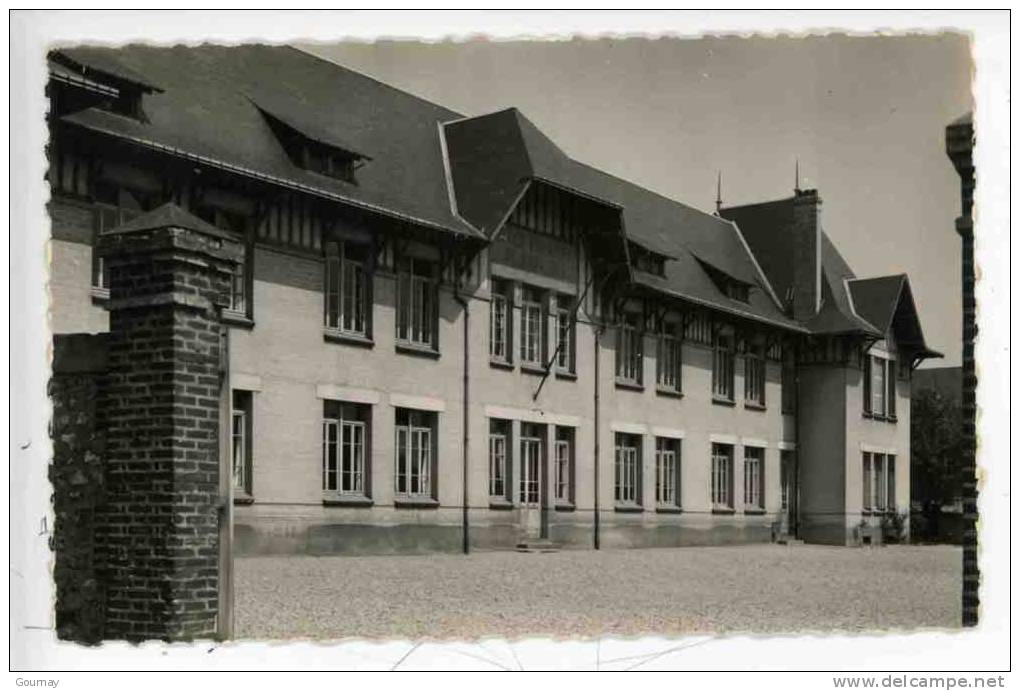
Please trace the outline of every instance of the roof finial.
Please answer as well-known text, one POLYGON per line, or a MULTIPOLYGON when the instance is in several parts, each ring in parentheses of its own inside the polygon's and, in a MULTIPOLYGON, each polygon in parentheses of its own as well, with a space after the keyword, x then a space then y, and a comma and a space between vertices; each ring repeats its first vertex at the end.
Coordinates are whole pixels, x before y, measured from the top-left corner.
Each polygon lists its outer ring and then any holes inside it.
POLYGON ((717 189, 716 210, 717 216, 721 209, 722 204, 721 189, 721 169, 717 175, 717 189))
POLYGON ((795 193, 800 193, 799 174, 799 157, 795 161, 795 193))

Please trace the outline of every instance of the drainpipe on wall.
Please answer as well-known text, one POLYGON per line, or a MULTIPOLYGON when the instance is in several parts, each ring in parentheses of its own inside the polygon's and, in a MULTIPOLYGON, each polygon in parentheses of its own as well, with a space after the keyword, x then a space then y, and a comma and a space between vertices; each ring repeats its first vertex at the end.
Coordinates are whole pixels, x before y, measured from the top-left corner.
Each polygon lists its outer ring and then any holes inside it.
POLYGON ((594 332, 594 351, 595 355, 594 374, 594 504, 594 550, 600 550, 600 506, 599 502, 600 492, 600 465, 599 461, 600 455, 600 398, 599 394, 600 370, 600 341, 602 326, 598 325, 594 332))
POLYGON ((470 550, 469 541, 469 484, 468 476, 469 466, 469 363, 469 309, 468 301, 460 294, 460 278, 459 273, 454 283, 454 299, 463 309, 464 320, 463 335, 463 417, 462 424, 463 428, 462 447, 463 456, 462 463, 462 481, 463 485, 462 508, 462 528, 463 536, 462 549, 464 554, 468 554, 470 550))

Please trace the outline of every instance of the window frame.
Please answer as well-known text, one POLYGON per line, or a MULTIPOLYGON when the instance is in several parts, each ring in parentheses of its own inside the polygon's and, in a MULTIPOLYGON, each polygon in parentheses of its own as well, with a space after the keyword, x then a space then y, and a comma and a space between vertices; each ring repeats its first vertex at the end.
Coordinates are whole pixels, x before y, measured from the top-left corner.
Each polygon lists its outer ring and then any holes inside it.
POLYGON ((490 361, 502 364, 513 364, 513 284, 502 279, 491 278, 489 334, 489 353, 490 361), (495 346, 500 342, 497 338, 497 326, 501 317, 503 334, 500 349, 495 346))
POLYGON ((517 482, 517 495, 518 503, 522 506, 540 506, 542 502, 542 490, 545 482, 541 472, 544 466, 545 444, 545 427, 536 423, 521 423, 518 443, 520 470, 517 482), (534 450, 535 473, 526 472, 525 465, 531 461, 530 453, 525 451, 526 447, 534 450))
POLYGON ((513 461, 512 448, 512 425, 509 420, 497 418, 489 418, 488 455, 488 496, 490 502, 512 504, 513 495, 511 478, 512 474, 511 470, 513 461), (501 459, 497 447, 502 446, 501 459))
POLYGON ((713 402, 731 405, 735 404, 735 335, 731 333, 716 332, 713 337, 712 348, 713 357, 712 380, 712 398, 713 402))
POLYGON ((616 432, 614 442, 614 501, 616 509, 641 509, 643 500, 642 493, 642 439, 640 435, 621 432, 616 432))
POLYGON ((743 498, 745 511, 764 512, 766 499, 765 492, 766 455, 764 447, 744 446, 744 494, 743 498))
POLYGON ((397 408, 395 415, 394 476, 394 492, 396 501, 437 503, 438 491, 436 440, 438 421, 436 412, 405 408, 397 408), (400 460, 402 450, 406 459, 405 472, 401 472, 400 460), (401 489, 401 477, 405 478, 404 489, 401 489), (402 434, 406 439, 406 443, 402 444, 401 440, 402 434), (401 422, 402 415, 406 418, 406 422, 401 422), (418 452, 417 457, 413 457, 416 448, 418 452), (417 491, 411 489, 416 483, 417 491), (418 443, 414 444, 416 438, 418 443))
POLYGON ((323 327, 326 333, 355 339, 372 340, 372 275, 367 258, 358 259, 351 256, 359 251, 367 256, 367 249, 358 245, 358 250, 352 250, 352 244, 343 240, 329 240, 324 247, 324 300, 323 327), (354 282, 348 286, 348 277, 354 282))
POLYGON ((324 501, 366 501, 371 499, 371 429, 372 411, 370 405, 339 400, 325 399, 323 403, 322 430, 322 492, 324 501), (331 443, 334 452, 335 468, 333 472, 333 487, 330 486, 330 455, 331 443), (331 441, 329 433, 331 429, 336 433, 331 441), (345 478, 350 478, 349 486, 345 489, 345 478), (356 441, 360 435, 360 444, 356 441))
POLYGON ((766 408, 767 362, 763 345, 748 345, 743 357, 744 365, 744 407, 762 409, 766 408))
POLYGON ((576 315, 573 303, 575 297, 559 293, 556 297, 556 307, 555 314, 556 318, 557 354, 555 365, 557 373, 571 375, 576 373, 576 315))
POLYGON ((406 256, 397 261, 397 311, 395 323, 396 345, 415 350, 438 352, 438 290, 439 282, 436 262, 428 260, 406 256))
POLYGON ((733 489, 734 479, 734 444, 712 442, 711 451, 711 487, 710 498, 713 512, 732 513, 734 509, 734 493, 733 489))
POLYGON ((656 485, 655 489, 656 507, 660 509, 670 509, 679 510, 682 506, 681 496, 682 482, 682 440, 668 437, 656 437, 655 461, 656 465, 656 485))
POLYGON ((538 288, 526 284, 521 286, 520 313, 520 360, 522 366, 533 368, 544 368, 546 364, 545 359, 545 350, 547 325, 546 312, 546 297, 545 292, 538 288))
POLYGON ((254 395, 252 391, 241 389, 233 389, 231 393, 231 444, 232 492, 235 501, 246 503, 250 501, 253 495, 253 414, 253 403, 254 395), (237 445, 239 434, 238 424, 240 420, 241 453, 239 459, 237 445), (238 483, 238 465, 240 461, 241 481, 238 483))
POLYGON ((574 503, 575 477, 575 431, 573 427, 557 425, 554 431, 553 455, 554 469, 554 501, 557 507, 572 507, 574 503))
POLYGON ((634 312, 624 312, 620 317, 617 327, 617 337, 615 377, 617 383, 626 386, 643 387, 644 354, 643 349, 644 334, 641 315, 634 312))
POLYGON ((664 322, 657 335, 656 370, 656 382, 657 390, 664 393, 681 394, 683 390, 683 340, 680 334, 680 325, 670 322, 664 322), (669 374, 670 368, 674 370, 671 384, 669 374), (666 367, 666 363, 671 363, 671 367, 666 367))

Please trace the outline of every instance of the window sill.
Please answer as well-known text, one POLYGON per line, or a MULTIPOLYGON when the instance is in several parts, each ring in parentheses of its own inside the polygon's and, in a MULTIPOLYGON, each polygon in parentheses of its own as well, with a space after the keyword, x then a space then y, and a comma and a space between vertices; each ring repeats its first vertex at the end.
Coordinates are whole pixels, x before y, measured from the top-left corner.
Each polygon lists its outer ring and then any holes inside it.
POLYGON ((226 324, 232 326, 251 330, 254 326, 254 321, 246 315, 241 313, 224 310, 221 314, 221 321, 226 324))
POLYGON ((554 506, 554 511, 565 512, 572 512, 576 510, 576 506, 571 502, 564 502, 560 501, 562 502, 557 502, 554 506))
POLYGON ((397 342, 395 348, 397 352, 423 357, 438 359, 441 353, 433 347, 405 342, 397 342))
POLYGON ((324 329, 323 334, 324 340, 329 342, 370 348, 374 347, 374 340, 364 335, 354 333, 350 333, 329 329, 324 329))
POLYGON ((656 394, 668 397, 678 398, 679 399, 684 397, 683 392, 678 390, 660 386, 656 386, 656 394))
POLYGON ((742 511, 746 515, 765 515, 766 511, 761 508, 746 508, 742 511))
POLYGON ((363 495, 348 495, 328 494, 323 497, 322 502, 323 506, 358 507, 372 507, 374 503, 371 498, 363 495))
POLYGON ((635 391, 644 392, 644 386, 640 383, 628 380, 616 379, 615 382, 616 388, 635 391))
POLYGON ((655 510, 656 513, 665 514, 681 514, 683 511, 681 507, 675 506, 657 506, 655 510))
POLYGON ((743 407, 748 410, 753 410, 763 412, 767 410, 766 405, 753 401, 748 401, 744 400, 743 407))
POLYGON ((110 298, 110 293, 109 289, 92 286, 90 290, 91 299, 94 304, 105 306, 110 298))
POLYGON ((574 372, 562 370, 555 370, 555 378, 564 380, 577 381, 578 375, 574 372))
POLYGON ((489 364, 493 367, 506 370, 514 370, 514 364, 506 360, 495 358, 490 357, 489 364))
POLYGON ((615 511, 619 513, 644 513, 644 509, 641 505, 626 504, 616 504, 614 507, 615 511))
POLYGON ((514 507, 512 502, 502 498, 494 497, 489 499, 489 503, 488 505, 490 510, 498 510, 503 511, 512 510, 514 507))
POLYGON ((735 401, 732 399, 723 398, 713 394, 712 400, 712 404, 730 407, 735 407, 735 401))
POLYGON ((711 511, 712 514, 723 515, 731 515, 735 514, 735 510, 730 507, 713 507, 711 511))
POLYGON ((233 503, 235 506, 240 505, 249 505, 254 503, 254 497, 247 493, 234 490, 233 503))
POLYGON ((436 499, 425 497, 399 497, 394 500, 394 508, 401 508, 434 509, 439 507, 439 503, 436 499))
POLYGON ((520 366, 521 372, 530 374, 541 375, 546 375, 546 368, 539 364, 527 363, 522 362, 520 366))

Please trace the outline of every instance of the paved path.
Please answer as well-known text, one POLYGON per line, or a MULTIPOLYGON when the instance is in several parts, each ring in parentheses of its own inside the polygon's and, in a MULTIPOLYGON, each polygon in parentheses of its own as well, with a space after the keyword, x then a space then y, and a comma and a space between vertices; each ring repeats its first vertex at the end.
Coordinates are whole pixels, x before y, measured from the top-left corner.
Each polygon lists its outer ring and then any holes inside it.
POLYGON ((779 632, 957 627, 960 618, 961 554, 958 548, 942 546, 894 546, 875 548, 755 545, 734 547, 561 552, 550 554, 499 552, 452 555, 380 557, 253 557, 236 559, 237 635, 241 638, 391 638, 470 639, 487 636, 514 637, 545 635, 574 637, 707 632, 779 632))

